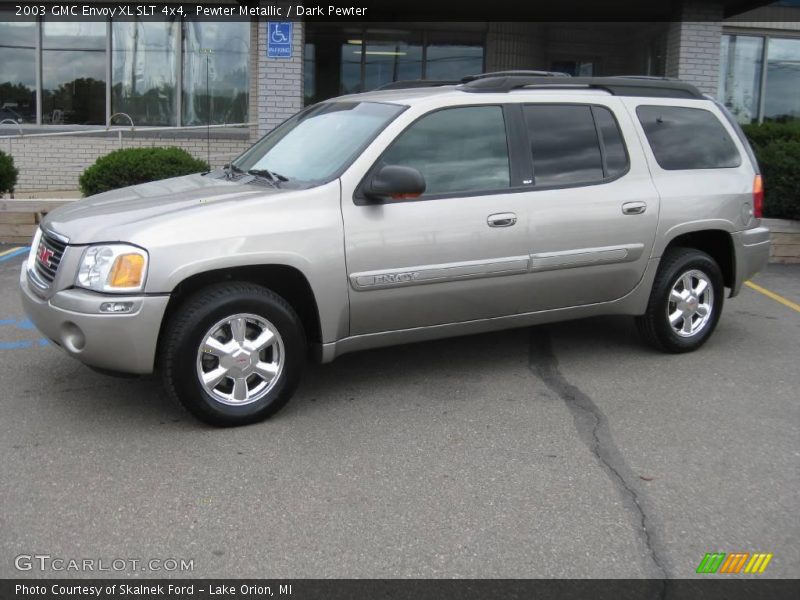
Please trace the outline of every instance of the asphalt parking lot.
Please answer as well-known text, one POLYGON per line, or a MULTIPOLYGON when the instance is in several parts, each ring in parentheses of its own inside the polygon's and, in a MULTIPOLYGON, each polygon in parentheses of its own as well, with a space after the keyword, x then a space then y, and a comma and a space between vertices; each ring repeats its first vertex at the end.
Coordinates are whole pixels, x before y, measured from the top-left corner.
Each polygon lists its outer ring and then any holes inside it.
MULTIPOLYGON (((229 577, 691 577, 706 552, 768 552, 774 555, 764 574, 739 577, 799 577, 800 569, 800 312, 749 287, 727 304, 717 332, 703 349, 691 355, 666 356, 643 347, 626 318, 597 319, 358 353, 310 370, 295 399, 270 422, 224 431, 199 424, 162 394, 157 379, 121 380, 98 375, 51 347, 25 319, 16 294, 22 254, 0 263, 0 577, 82 576, 73 572, 16 571, 15 556, 35 553, 65 558, 194 559, 192 573, 124 571, 102 575, 229 577)), ((800 266, 774 266, 754 278, 755 284, 800 304, 800 266)))

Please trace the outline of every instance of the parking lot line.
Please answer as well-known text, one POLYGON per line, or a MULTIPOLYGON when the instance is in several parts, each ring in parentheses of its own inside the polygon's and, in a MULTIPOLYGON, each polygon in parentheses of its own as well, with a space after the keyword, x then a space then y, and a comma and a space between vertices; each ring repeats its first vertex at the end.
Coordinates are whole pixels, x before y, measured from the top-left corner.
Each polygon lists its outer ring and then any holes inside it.
POLYGON ((0 262, 3 262, 28 251, 30 247, 16 247, 0 253, 0 262))
POLYGON ((758 292, 800 313, 800 305, 778 294, 760 286, 750 281, 746 281, 745 285, 758 292))

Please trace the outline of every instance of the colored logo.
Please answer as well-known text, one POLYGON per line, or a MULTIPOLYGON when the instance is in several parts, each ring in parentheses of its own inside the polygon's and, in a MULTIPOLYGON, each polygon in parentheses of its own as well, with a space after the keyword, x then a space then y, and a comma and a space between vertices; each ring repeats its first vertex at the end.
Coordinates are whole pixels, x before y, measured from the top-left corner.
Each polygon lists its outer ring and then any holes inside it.
POLYGON ((697 573, 708 574, 720 573, 721 574, 733 574, 746 573, 759 574, 764 572, 767 566, 773 557, 772 553, 745 553, 706 553, 696 570, 697 573))
POLYGON ((40 244, 37 250, 37 255, 39 260, 47 267, 51 267, 51 260, 54 255, 53 251, 42 244, 40 244))

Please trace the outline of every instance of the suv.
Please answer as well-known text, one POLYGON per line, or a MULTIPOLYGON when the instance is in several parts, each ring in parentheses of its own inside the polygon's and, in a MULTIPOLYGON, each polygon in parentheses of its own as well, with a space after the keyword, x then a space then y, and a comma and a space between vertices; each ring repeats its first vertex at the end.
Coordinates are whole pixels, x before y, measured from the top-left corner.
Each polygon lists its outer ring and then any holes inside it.
POLYGON ((239 425, 266 418, 288 402, 300 379, 309 348, 322 363, 356 350, 608 314, 634 315, 644 339, 665 352, 694 351, 710 337, 721 315, 724 295, 737 296, 744 281, 766 264, 770 232, 760 225, 762 186, 757 164, 740 128, 722 106, 681 81, 638 78, 569 78, 520 73, 478 75, 461 84, 428 87, 393 85, 393 89, 342 97, 311 106, 283 123, 222 169, 102 193, 50 212, 37 232, 20 280, 25 310, 39 329, 70 355, 99 370, 135 375, 159 370, 168 391, 198 418, 216 425, 239 425))

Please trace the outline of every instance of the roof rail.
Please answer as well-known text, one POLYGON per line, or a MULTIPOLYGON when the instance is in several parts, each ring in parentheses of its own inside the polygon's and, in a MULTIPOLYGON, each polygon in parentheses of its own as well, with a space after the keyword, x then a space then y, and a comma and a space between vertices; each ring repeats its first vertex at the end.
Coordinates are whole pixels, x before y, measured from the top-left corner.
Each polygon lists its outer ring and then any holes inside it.
POLYGON ((458 87, 460 91, 475 93, 506 93, 516 89, 529 88, 565 89, 578 88, 600 89, 617 96, 656 97, 704 99, 703 95, 695 86, 678 80, 632 76, 600 77, 572 77, 564 78, 549 76, 493 75, 470 80, 458 87))
POLYGON ((484 73, 467 76, 461 79, 461 83, 468 83, 474 81, 491 78, 504 77, 571 77, 569 74, 562 72, 538 70, 509 70, 505 71, 501 71, 484 73))
POLYGON ((402 80, 388 83, 376 88, 376 91, 391 90, 405 89, 429 87, 436 87, 450 85, 456 85, 462 83, 460 80, 402 80))

